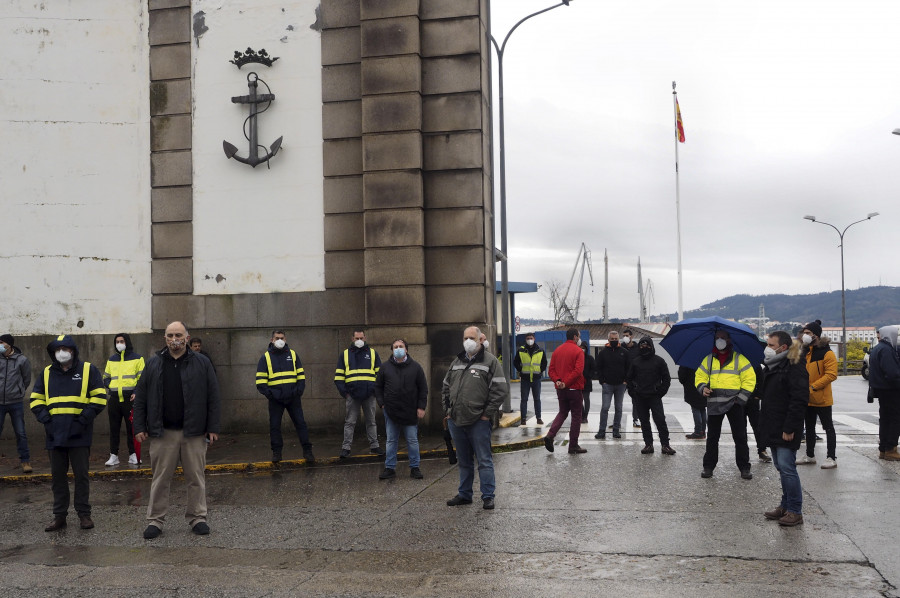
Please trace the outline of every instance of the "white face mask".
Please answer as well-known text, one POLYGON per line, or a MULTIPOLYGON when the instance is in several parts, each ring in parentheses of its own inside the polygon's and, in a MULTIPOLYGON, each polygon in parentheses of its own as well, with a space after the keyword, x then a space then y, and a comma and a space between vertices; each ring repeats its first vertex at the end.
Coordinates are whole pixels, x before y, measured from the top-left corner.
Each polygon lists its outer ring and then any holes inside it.
POLYGON ((361 339, 359 339, 354 341, 354 345, 358 348, 363 348, 365 344, 365 341, 361 339))
POLYGON ((529 346, 533 346, 534 344, 534 340, 530 339, 528 340, 526 340, 526 345, 529 346))
POLYGON ((772 348, 767 346, 764 350, 764 355, 766 359, 770 359, 778 354, 776 350, 772 348))
POLYGON ((62 364, 69 363, 72 359, 73 355, 69 350, 58 349, 55 353, 56 360, 62 364))
POLYGON ((802 335, 801 340, 804 345, 808 345, 812 343, 813 340, 811 335, 807 334, 803 334, 805 335, 802 335))
POLYGON ((576 338, 576 342, 575 340, 577 346, 581 346, 582 344, 582 340, 580 338, 576 338))
POLYGON ((725 350, 728 344, 726 339, 718 338, 720 339, 716 339, 715 344, 716 348, 721 351, 725 350))
POLYGON ((489 341, 486 340, 482 342, 482 346, 483 346, 485 350, 488 350, 490 346, 490 345, 489 341))
POLYGON ((471 355, 475 353, 478 346, 478 343, 473 339, 464 339, 463 346, 466 353, 471 355))
POLYGON ((273 342, 274 347, 278 349, 282 349, 285 347, 286 343, 284 339, 278 339, 273 342))
POLYGON ((631 342, 631 338, 630 337, 626 335, 627 336, 623 336, 621 340, 622 343, 627 345, 628 344, 631 342))
POLYGON ((118 343, 115 345, 117 352, 122 352, 126 350, 126 345, 123 343, 118 343))

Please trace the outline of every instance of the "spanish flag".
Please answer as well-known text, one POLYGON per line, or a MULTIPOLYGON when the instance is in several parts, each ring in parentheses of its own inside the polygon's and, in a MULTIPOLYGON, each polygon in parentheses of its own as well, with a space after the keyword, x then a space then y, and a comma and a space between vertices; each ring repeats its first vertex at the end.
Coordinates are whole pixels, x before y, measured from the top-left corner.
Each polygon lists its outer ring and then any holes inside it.
POLYGON ((682 118, 678 101, 676 96, 676 118, 677 138, 678 142, 685 143, 685 137, 682 118))

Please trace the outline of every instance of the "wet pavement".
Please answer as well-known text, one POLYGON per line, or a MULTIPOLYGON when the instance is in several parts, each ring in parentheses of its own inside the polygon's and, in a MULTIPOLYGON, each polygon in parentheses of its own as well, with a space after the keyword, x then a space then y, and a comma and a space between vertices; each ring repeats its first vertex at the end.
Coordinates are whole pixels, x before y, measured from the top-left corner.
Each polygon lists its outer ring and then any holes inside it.
MULTIPOLYGON (((753 464, 754 480, 740 479, 728 435, 724 435, 714 478, 699 478, 703 444, 685 440, 681 429, 672 430, 676 456, 640 455, 640 435, 628 426, 623 440, 593 440, 598 420, 593 413, 583 437, 584 455, 567 455, 564 428, 551 455, 539 439, 548 426, 508 427, 494 432, 495 454, 497 509, 486 512, 479 504, 449 508, 444 503, 457 492, 458 469, 447 462, 441 437, 426 436, 421 443, 431 451, 421 464, 425 480, 410 479, 401 460, 394 480, 378 481, 383 461, 373 456, 338 460, 327 441, 314 440, 322 464, 266 467, 267 438, 244 438, 210 451, 210 461, 240 454, 245 457, 207 474, 211 535, 195 537, 181 518, 186 488, 179 477, 174 484, 169 519, 162 536, 150 542, 141 539, 150 478, 102 475, 91 480, 94 530, 79 530, 72 515, 69 529, 48 534, 42 531, 50 517, 50 484, 0 481, 0 596, 140 596, 479 596, 645 596, 650 592, 674 596, 896 596, 900 580, 898 485, 900 464, 878 460, 871 435, 845 433, 838 447, 838 469, 801 468, 805 525, 786 529, 762 518, 762 512, 776 505, 781 494, 778 476, 771 464, 753 464)), ((849 402, 859 389, 850 381, 840 380, 842 395, 849 397, 847 421, 872 421, 864 410, 849 402)), ((674 423, 681 421, 677 397, 665 399, 674 423)), ((550 424, 552 392, 545 390, 545 423, 550 424)), ((285 448, 285 457, 300 456, 299 447, 285 448)))

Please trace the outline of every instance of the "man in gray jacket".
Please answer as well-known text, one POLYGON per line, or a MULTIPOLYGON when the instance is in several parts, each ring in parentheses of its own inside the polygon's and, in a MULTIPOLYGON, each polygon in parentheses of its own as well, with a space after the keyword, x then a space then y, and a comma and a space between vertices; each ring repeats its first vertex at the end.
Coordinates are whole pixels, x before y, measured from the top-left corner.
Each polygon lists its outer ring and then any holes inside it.
POLYGON ((24 420, 24 398, 31 381, 31 366, 29 361, 14 344, 14 337, 9 334, 3 334, 0 338, 0 435, 8 412, 16 438, 16 445, 23 472, 28 474, 32 472, 24 420))
POLYGON ((491 421, 509 394, 509 387, 497 358, 485 350, 481 342, 482 333, 479 328, 472 326, 465 329, 463 337, 463 350, 453 361, 443 381, 442 390, 442 401, 450 433, 456 446, 459 467, 460 481, 457 495, 446 502, 448 506, 471 504, 473 495, 474 466, 473 455, 478 461, 479 480, 484 509, 494 509, 495 480, 491 448, 491 421))

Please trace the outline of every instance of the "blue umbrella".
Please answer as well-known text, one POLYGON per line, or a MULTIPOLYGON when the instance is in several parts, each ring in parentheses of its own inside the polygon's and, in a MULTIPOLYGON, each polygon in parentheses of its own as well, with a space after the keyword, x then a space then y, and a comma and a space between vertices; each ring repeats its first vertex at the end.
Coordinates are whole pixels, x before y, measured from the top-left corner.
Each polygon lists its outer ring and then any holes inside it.
POLYGON ((714 316, 715 317, 685 319, 674 324, 667 335, 659 342, 677 364, 694 369, 698 367, 703 358, 711 354, 714 347, 716 331, 726 330, 730 336, 735 350, 749 359, 754 366, 760 364, 764 359, 763 346, 755 332, 746 325, 714 316))

